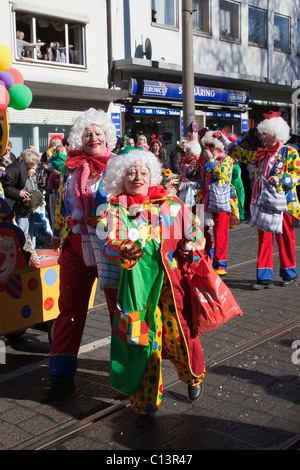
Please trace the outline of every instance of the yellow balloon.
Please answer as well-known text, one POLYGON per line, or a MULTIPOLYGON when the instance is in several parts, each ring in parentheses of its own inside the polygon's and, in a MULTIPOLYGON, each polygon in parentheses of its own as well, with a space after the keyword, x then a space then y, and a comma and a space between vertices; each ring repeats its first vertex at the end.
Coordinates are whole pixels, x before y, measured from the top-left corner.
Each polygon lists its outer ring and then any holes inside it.
POLYGON ((11 67, 13 60, 13 58, 12 53, 8 47, 3 44, 0 44, 0 71, 6 71, 11 67))

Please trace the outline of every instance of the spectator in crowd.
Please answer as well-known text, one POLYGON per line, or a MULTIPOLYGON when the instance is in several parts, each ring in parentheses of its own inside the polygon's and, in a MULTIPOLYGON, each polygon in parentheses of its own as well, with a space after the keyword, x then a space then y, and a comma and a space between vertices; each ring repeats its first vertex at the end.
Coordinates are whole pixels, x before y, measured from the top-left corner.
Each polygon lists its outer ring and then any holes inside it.
POLYGON ((133 138, 132 137, 128 137, 126 141, 126 145, 129 146, 135 147, 135 142, 133 138))
POLYGON ((32 196, 29 191, 34 190, 39 194, 35 176, 36 169, 40 159, 39 154, 31 149, 27 149, 21 152, 20 157, 6 168, 6 172, 3 181, 3 187, 6 201, 14 214, 17 225, 22 229, 27 239, 28 249, 31 253, 30 264, 37 266, 38 262, 35 251, 36 238, 34 234, 34 219, 32 211, 42 202, 42 196, 41 194, 36 202, 36 195, 32 196))
POLYGON ((16 157, 13 152, 12 154, 11 148, 12 150, 12 142, 10 141, 8 141, 7 147, 5 152, 2 157, 0 161, 0 166, 5 168, 7 166, 11 163, 13 163, 16 159, 16 157))
POLYGON ((55 217, 55 207, 58 191, 63 164, 65 162, 68 153, 66 148, 62 143, 55 148, 53 155, 50 158, 48 165, 48 169, 50 173, 47 182, 48 201, 49 209, 49 217, 53 226, 55 217))
POLYGON ((24 49, 25 47, 29 47, 32 48, 41 46, 45 44, 45 43, 38 41, 40 42, 34 43, 30 43, 24 40, 24 32, 20 31, 17 31, 16 35, 17 49, 17 57, 22 57, 24 54, 24 49))
POLYGON ((166 150, 163 148, 162 143, 158 138, 153 137, 152 141, 150 142, 149 149, 158 159, 161 162, 163 169, 169 169, 170 167, 170 160, 167 156, 166 150))
POLYGON ((149 150, 149 145, 148 147, 147 139, 145 135, 139 135, 137 140, 136 147, 141 147, 145 149, 143 150, 149 150))
POLYGON ((187 142, 188 144, 188 139, 186 138, 182 138, 176 147, 170 154, 170 163, 172 172, 176 174, 181 174, 181 166, 182 160, 185 155, 185 149, 187 142))

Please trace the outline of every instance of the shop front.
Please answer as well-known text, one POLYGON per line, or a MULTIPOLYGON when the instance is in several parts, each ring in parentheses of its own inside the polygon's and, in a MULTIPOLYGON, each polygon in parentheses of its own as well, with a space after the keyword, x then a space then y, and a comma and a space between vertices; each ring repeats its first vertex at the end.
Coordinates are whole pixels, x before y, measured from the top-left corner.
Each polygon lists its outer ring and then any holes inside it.
MULTIPOLYGON (((183 137, 183 119, 182 84, 138 79, 133 78, 130 83, 129 92, 131 99, 130 105, 121 106, 121 126, 123 136, 133 137, 136 141, 137 137, 142 134, 146 136, 149 143, 153 136, 159 137, 167 151, 174 148, 179 140, 183 137)), ((198 123, 198 129, 205 127, 215 130, 230 126, 231 132, 238 134, 248 131, 248 118, 247 111, 249 100, 249 92, 241 90, 233 90, 200 86, 196 85, 194 89, 195 97, 195 119, 198 123)))

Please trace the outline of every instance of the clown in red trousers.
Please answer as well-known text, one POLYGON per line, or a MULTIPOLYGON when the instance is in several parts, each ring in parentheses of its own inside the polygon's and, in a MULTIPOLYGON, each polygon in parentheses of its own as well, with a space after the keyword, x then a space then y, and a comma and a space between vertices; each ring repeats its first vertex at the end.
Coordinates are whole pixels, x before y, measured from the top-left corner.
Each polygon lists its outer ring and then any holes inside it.
MULTIPOLYGON (((296 187, 300 182, 300 159, 297 149, 284 143, 288 141, 290 131, 289 126, 277 112, 269 112, 264 115, 265 119, 257 126, 264 146, 254 151, 245 150, 237 145, 233 146, 227 141, 225 144, 230 151, 232 156, 242 162, 255 165, 256 178, 253 188, 250 210, 253 214, 261 190, 262 176, 266 179, 269 184, 276 187, 277 192, 284 192, 287 203, 287 209, 283 214, 281 231, 275 234, 258 228, 258 240, 257 281, 251 286, 255 290, 259 289, 272 288, 274 276, 273 271, 273 240, 275 235, 279 253, 281 286, 285 287, 293 284, 297 276, 297 272, 295 248, 295 235, 294 230, 295 218, 300 220, 300 207, 296 187)), ((225 140, 221 133, 217 133, 220 139, 225 140)))
POLYGON ((111 158, 111 149, 115 147, 116 141, 116 130, 110 119, 104 111, 91 109, 78 118, 69 135, 70 150, 62 170, 58 198, 56 203, 55 224, 53 231, 52 244, 55 250, 60 249, 59 263, 60 267, 60 286, 59 307, 60 313, 55 322, 54 337, 51 350, 49 377, 52 384, 47 390, 48 399, 55 399, 65 393, 74 389, 74 379, 77 368, 77 358, 86 318, 91 291, 97 277, 101 279, 100 288, 104 290, 110 313, 114 311, 116 291, 119 280, 119 268, 102 258, 104 239, 98 236, 98 231, 101 220, 105 221, 105 210, 107 199, 102 187, 107 165, 111 158))

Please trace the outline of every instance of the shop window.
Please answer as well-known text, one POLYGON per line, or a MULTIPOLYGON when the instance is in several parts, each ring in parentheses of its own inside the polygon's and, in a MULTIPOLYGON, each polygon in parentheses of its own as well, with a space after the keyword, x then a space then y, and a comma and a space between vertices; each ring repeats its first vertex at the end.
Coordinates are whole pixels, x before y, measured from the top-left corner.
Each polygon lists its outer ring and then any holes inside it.
POLYGON ((27 12, 15 11, 16 42, 16 57, 22 60, 30 60, 45 61, 57 64, 74 64, 80 66, 85 65, 84 42, 84 31, 85 25, 71 21, 48 17, 27 12))
POLYGON ((267 12, 268 11, 253 7, 249 7, 249 31, 248 40, 251 45, 255 45, 264 48, 267 46, 267 12))
POLYGON ((210 24, 210 0, 193 0, 193 27, 194 31, 209 34, 211 33, 210 24))
POLYGON ((161 25, 177 27, 178 26, 177 17, 177 0, 152 0, 152 23, 155 23, 161 25))
POLYGON ((274 16, 274 49, 281 52, 290 53, 290 18, 285 16, 280 15, 275 13, 274 16))
POLYGON ((220 0, 220 37, 223 39, 227 39, 235 41, 240 41, 240 3, 231 1, 224 0, 220 0))

